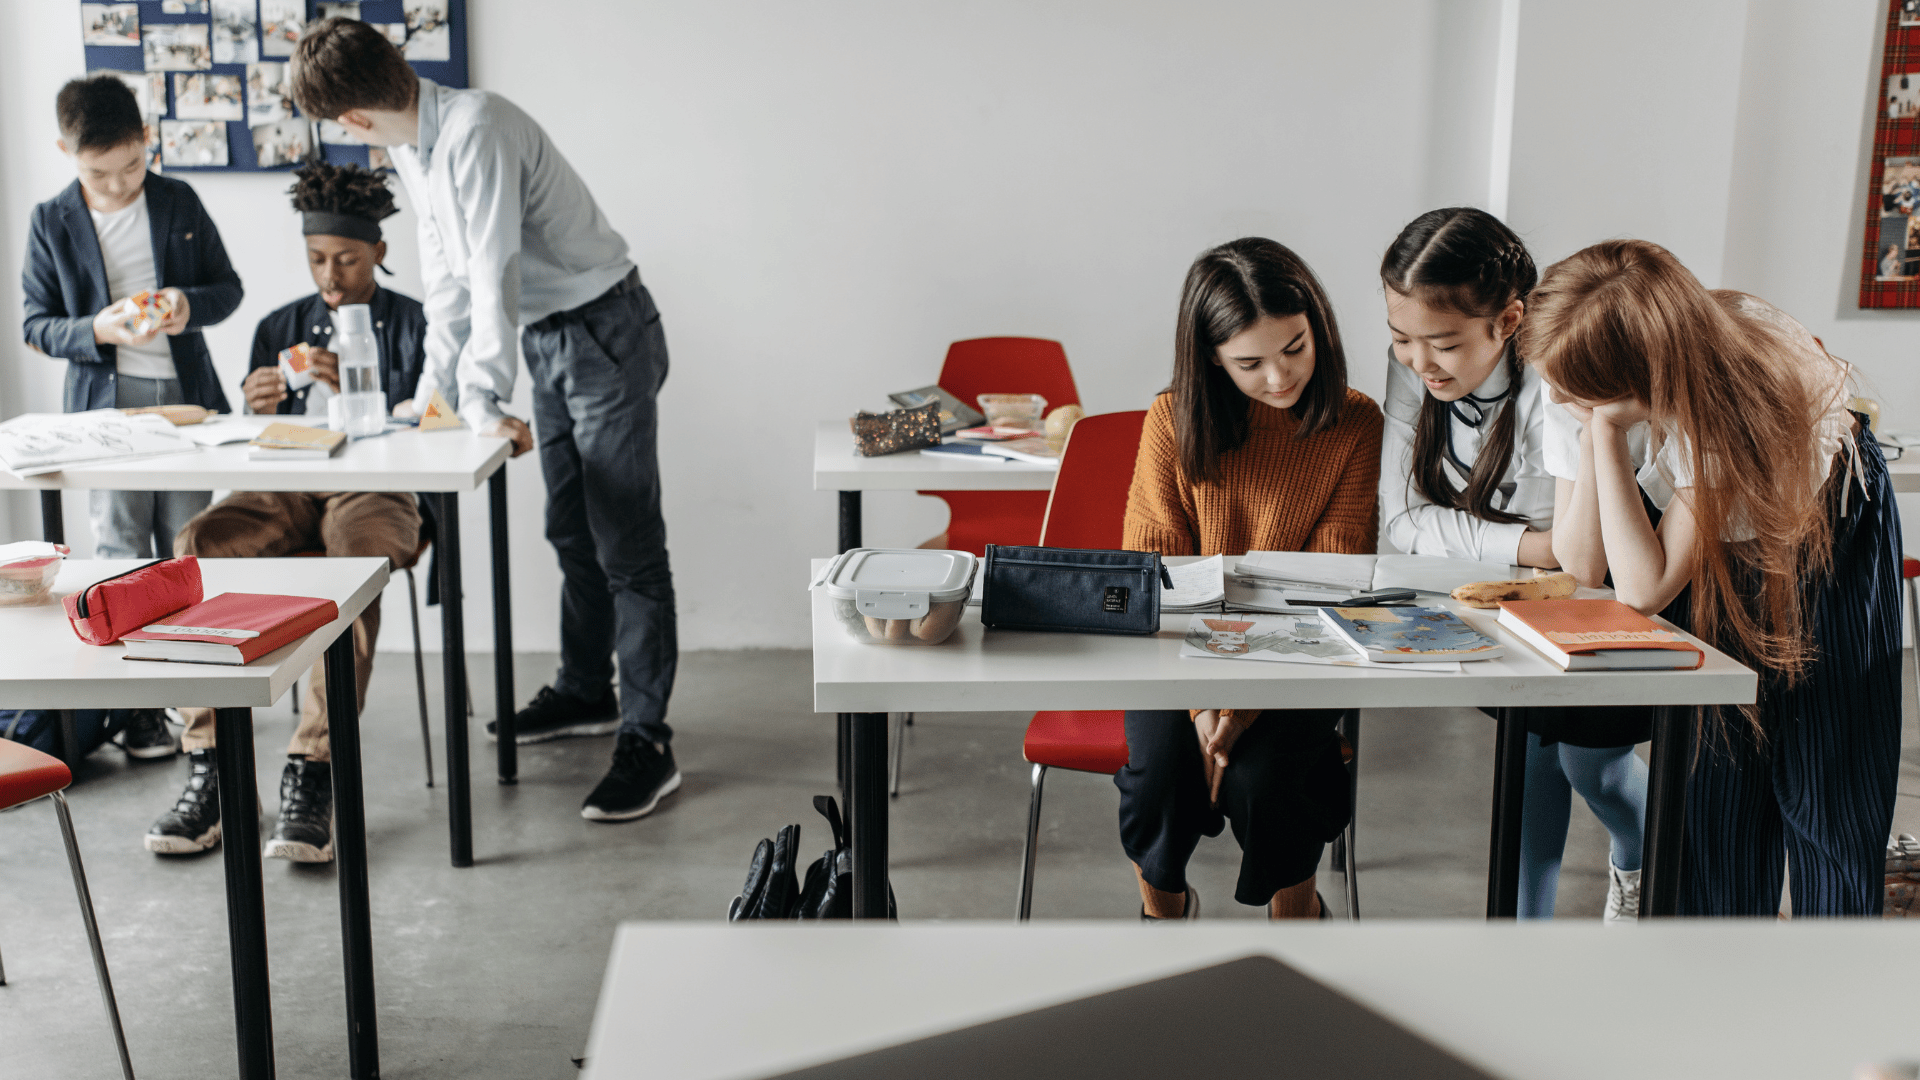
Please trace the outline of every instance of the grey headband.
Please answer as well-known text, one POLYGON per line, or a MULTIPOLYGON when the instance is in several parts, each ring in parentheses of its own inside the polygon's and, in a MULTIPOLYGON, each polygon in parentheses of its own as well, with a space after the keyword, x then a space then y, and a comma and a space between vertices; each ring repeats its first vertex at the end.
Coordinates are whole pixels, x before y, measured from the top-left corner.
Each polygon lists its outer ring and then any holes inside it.
POLYGON ((378 223, 366 217, 322 211, 303 211, 303 235, 327 235, 340 236, 371 243, 382 242, 382 231, 378 223))

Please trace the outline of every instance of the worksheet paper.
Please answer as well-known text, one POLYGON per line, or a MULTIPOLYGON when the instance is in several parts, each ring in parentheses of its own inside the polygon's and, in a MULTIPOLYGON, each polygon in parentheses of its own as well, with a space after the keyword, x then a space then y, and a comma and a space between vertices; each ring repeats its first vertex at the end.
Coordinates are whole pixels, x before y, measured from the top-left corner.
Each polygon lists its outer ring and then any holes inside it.
POLYGON ((1284 662, 1387 670, 1459 673, 1461 664, 1456 661, 1392 663, 1375 663, 1365 660, 1343 640, 1324 627, 1317 612, 1279 615, 1193 614, 1179 654, 1183 658, 1284 662))
POLYGON ((195 452, 199 447, 158 414, 128 415, 114 408, 69 414, 24 414, 0 424, 0 465, 15 476, 23 477, 58 471, 70 465, 100 463, 195 452))

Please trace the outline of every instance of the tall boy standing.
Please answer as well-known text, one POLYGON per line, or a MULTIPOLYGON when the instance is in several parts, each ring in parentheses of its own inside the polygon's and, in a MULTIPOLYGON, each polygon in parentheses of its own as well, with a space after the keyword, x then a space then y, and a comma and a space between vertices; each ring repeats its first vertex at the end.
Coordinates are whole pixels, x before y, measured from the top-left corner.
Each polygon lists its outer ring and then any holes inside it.
MULTIPOLYGON (((61 150, 74 160, 79 178, 58 196, 34 208, 23 280, 26 341, 45 355, 68 361, 64 398, 65 411, 187 403, 222 412, 229 410, 200 329, 221 322, 239 306, 244 292, 214 225, 189 184, 147 172, 145 121, 131 90, 111 74, 67 83, 56 97, 61 150), (171 305, 171 313, 151 331, 135 332, 132 295, 154 290, 171 305)), ((100 558, 165 558, 176 532, 211 502, 210 492, 140 492, 92 491, 91 521, 100 558)))
POLYGON ((612 767, 584 802, 582 816, 601 822, 643 817, 680 784, 665 716, 677 664, 676 624, 656 454, 656 396, 668 370, 660 318, 622 239, 541 127, 509 101, 485 91, 449 89, 417 77, 388 38, 364 22, 333 18, 311 25, 294 49, 292 80, 296 103, 310 117, 335 120, 369 145, 387 146, 419 216, 428 326, 426 369, 418 393, 451 388, 463 418, 479 432, 512 438, 515 456, 534 448, 528 424, 501 411, 516 382, 516 333, 531 373, 548 501, 546 531, 562 565, 561 671, 514 720, 522 743, 618 730, 612 767), (618 656, 619 694, 611 685, 618 656))

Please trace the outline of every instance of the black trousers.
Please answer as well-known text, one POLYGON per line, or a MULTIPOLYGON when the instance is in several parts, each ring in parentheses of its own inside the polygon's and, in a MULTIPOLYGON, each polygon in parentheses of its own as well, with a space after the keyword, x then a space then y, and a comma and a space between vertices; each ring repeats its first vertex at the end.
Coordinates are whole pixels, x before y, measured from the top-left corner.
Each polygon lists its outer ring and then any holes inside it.
POLYGON ((532 379, 539 454, 548 495, 546 534, 558 555, 563 577, 561 597, 561 665, 556 690, 596 700, 612 679, 617 654, 622 731, 665 743, 673 737, 665 718, 677 668, 677 631, 674 591, 668 559, 657 453, 657 394, 667 375, 668 359, 659 313, 636 273, 592 302, 551 316, 522 330, 522 345, 532 379))
POLYGON ((1234 896, 1241 904, 1265 906, 1276 892, 1313 877, 1328 842, 1339 835, 1349 819, 1351 777, 1341 760, 1337 732, 1339 710, 1266 710, 1236 741, 1222 780, 1219 806, 1212 806, 1195 727, 1185 710, 1127 711, 1125 722, 1130 761, 1114 777, 1121 794, 1119 821, 1122 846, 1150 886, 1177 894, 1186 891, 1185 868, 1201 836, 1218 836, 1228 821, 1244 853, 1234 896))

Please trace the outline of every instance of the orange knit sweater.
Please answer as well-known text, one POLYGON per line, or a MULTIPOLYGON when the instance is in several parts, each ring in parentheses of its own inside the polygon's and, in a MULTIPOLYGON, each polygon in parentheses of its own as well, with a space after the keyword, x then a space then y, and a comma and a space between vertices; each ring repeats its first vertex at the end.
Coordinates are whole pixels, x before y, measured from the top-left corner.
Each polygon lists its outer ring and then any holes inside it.
POLYGON ((1257 550, 1371 554, 1377 547, 1377 493, 1383 424, 1381 409, 1364 393, 1348 388, 1339 423, 1308 438, 1295 439, 1298 423, 1291 412, 1248 399, 1251 424, 1246 444, 1223 457, 1217 481, 1194 482, 1179 463, 1171 394, 1161 394, 1152 404, 1145 423, 1124 520, 1124 548, 1158 552, 1164 555, 1238 555, 1257 550))

